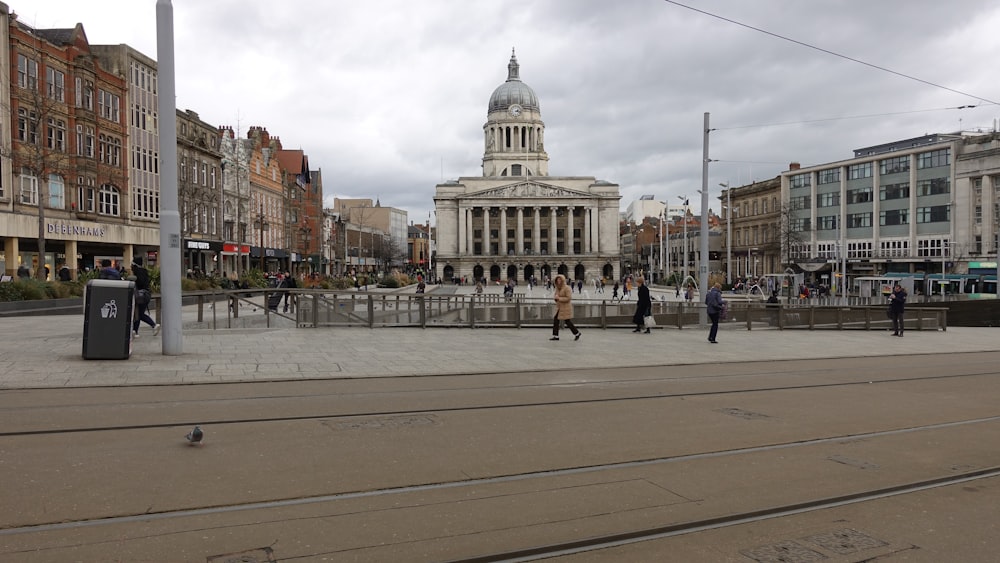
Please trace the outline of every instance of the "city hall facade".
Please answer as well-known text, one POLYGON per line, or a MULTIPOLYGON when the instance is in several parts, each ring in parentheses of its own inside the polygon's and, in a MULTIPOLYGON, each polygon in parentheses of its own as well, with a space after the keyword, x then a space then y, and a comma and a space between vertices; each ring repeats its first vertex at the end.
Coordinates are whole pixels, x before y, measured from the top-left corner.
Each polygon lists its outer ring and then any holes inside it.
POLYGON ((491 94, 484 132, 483 177, 463 177, 437 185, 435 194, 436 224, 436 249, 435 274, 445 279, 539 280, 562 273, 572 280, 615 279, 619 278, 619 186, 593 177, 548 175, 548 157, 544 145, 544 128, 537 96, 531 88, 520 80, 517 58, 512 54, 508 67, 508 79, 491 94))

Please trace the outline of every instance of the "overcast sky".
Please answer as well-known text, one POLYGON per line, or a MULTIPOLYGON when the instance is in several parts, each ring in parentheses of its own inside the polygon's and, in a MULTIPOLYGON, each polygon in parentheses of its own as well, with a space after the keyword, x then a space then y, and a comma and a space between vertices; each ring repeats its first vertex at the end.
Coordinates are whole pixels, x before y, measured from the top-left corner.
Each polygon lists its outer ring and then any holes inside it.
MULTIPOLYGON (((408 211, 411 221, 424 223, 433 207, 434 186, 443 179, 481 175, 482 141, 490 93, 505 80, 512 47, 516 48, 521 78, 539 96, 551 175, 590 176, 620 184, 623 208, 643 194, 674 203, 685 194, 698 209, 702 182, 703 113, 711 113, 709 185, 713 210, 718 210, 719 183, 738 185, 774 177, 794 161, 806 166, 851 158, 853 149, 933 133, 993 127, 1000 114, 996 58, 1000 52, 1000 4, 970 0, 878 0, 688 0, 681 3, 717 16, 708 15, 662 0, 507 0, 500 2, 461 0, 173 0, 178 108, 195 110, 208 123, 246 129, 259 124, 281 138, 284 147, 305 149, 313 169, 322 168, 326 203, 337 197, 368 197, 408 211), (746 25, 950 89, 934 86, 778 38, 746 25)), ((5 0, 22 21, 39 28, 71 27, 80 21, 91 44, 127 44, 156 59, 156 2, 152 0, 5 0)))

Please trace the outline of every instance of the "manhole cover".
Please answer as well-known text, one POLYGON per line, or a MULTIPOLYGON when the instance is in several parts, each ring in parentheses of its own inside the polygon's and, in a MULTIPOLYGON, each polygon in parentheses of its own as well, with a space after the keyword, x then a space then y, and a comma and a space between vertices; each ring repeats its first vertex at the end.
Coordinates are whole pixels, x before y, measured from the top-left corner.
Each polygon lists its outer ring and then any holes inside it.
POLYGON ((888 543, 878 539, 867 535, 852 529, 844 529, 821 534, 813 535, 802 539, 816 545, 839 554, 848 554, 867 549, 886 546, 888 543))
POLYGON ((803 563, 823 560, 827 557, 820 553, 807 548, 793 541, 783 541, 773 545, 762 546, 740 552, 745 556, 761 563, 803 563))
POLYGON ((207 563, 277 563, 273 556, 273 550, 269 547, 265 547, 233 553, 211 556, 207 558, 207 563))
POLYGON ((724 408, 722 409, 718 409, 717 412, 734 416, 749 420, 770 418, 769 416, 764 414, 737 408, 724 408))

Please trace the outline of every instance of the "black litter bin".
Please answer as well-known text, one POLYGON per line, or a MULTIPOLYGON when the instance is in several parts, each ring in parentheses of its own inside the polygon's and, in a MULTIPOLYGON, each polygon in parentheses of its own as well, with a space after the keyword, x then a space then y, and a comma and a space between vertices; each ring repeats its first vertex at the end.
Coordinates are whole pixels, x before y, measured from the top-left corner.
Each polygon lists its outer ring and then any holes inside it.
POLYGON ((125 281, 94 279, 87 282, 85 296, 85 311, 83 345, 83 359, 127 359, 131 356, 132 346, 132 325, 135 309, 134 300, 136 287, 133 281, 125 281))

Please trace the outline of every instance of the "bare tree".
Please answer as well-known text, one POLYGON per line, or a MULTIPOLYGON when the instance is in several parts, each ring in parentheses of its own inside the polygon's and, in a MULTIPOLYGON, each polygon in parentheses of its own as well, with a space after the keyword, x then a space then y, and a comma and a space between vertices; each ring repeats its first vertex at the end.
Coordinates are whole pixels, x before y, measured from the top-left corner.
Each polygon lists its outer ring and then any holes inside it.
POLYGON ((7 156, 11 157, 15 174, 20 180, 19 190, 13 199, 14 207, 37 208, 38 222, 37 240, 39 260, 35 275, 39 279, 45 279, 46 229, 45 216, 47 207, 65 210, 67 203, 66 177, 73 177, 75 160, 69 151, 66 67, 48 53, 44 47, 49 43, 26 26, 17 26, 22 33, 16 33, 15 51, 18 68, 17 80, 12 84, 12 112, 16 117, 16 132, 7 156))
POLYGON ((766 252, 772 252, 779 255, 782 266, 789 267, 795 263, 793 250, 803 244, 808 239, 808 234, 812 229, 812 225, 806 223, 800 223, 800 219, 792 208, 787 204, 783 204, 779 214, 779 221, 776 226, 778 230, 777 237, 764 246, 766 252))

